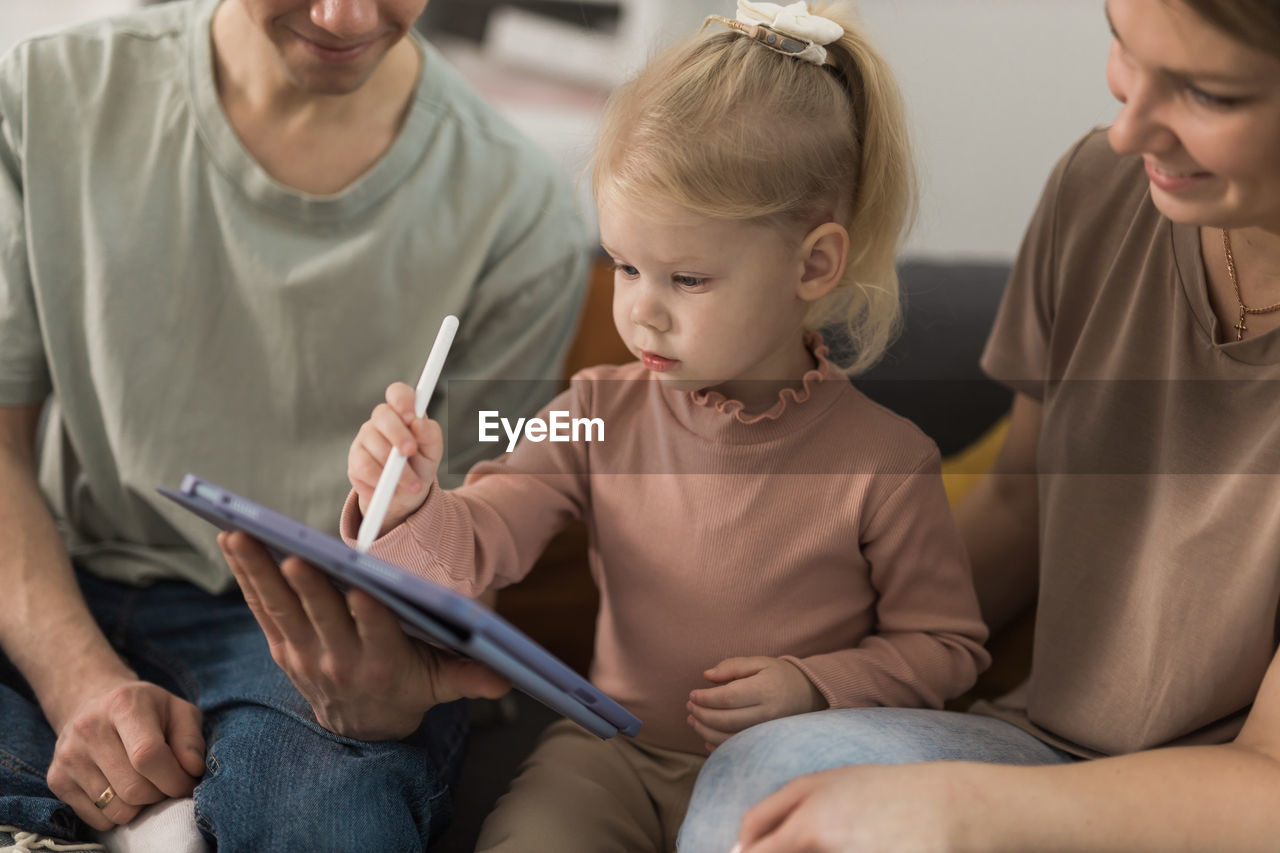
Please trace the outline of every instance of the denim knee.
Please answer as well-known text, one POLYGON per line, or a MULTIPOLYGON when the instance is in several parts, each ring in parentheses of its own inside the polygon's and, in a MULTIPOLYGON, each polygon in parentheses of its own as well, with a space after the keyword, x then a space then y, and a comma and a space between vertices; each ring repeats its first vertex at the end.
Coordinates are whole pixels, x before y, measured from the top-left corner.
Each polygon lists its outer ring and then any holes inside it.
POLYGON ((326 731, 311 721, 298 720, 267 708, 246 709, 218 731, 209 749, 207 774, 195 793, 197 820, 202 832, 215 841, 219 850, 305 851, 392 851, 421 849, 450 821, 452 808, 449 786, 456 763, 461 759, 462 735, 450 751, 426 747, 417 736, 406 741, 373 743, 351 740, 326 731))
POLYGON ((749 808, 796 777, 810 771, 787 759, 788 754, 798 758, 801 751, 792 741, 796 737, 807 740, 808 728, 794 724, 797 718, 784 718, 757 725, 735 735, 716 749, 701 770, 678 839, 677 848, 682 853, 728 853, 736 841, 742 817, 749 808))
POLYGON ((973 714, 917 709, 865 708, 831 710, 773 720, 746 730, 729 739, 714 752, 700 772, 680 836, 680 849, 689 853, 714 853, 731 850, 743 815, 752 806, 799 776, 839 767, 863 764, 896 764, 944 760, 962 760, 1025 765, 1071 762, 1072 756, 1047 745, 1007 722, 973 714))

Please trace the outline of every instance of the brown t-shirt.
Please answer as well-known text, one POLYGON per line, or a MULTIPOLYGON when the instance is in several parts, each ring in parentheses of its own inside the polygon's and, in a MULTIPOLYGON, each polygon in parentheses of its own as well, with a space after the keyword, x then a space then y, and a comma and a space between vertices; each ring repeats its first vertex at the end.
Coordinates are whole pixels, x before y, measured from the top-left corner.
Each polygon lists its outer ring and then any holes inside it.
POLYGON ((1030 225, 981 364, 992 377, 1044 403, 1038 458, 1040 512, 1040 584, 1032 673, 1026 685, 986 709, 1082 756, 1119 754, 1175 743, 1219 743, 1237 734, 1278 645, 1280 580, 1280 329, 1239 342, 1225 334, 1211 308, 1197 227, 1173 224, 1154 207, 1140 158, 1116 156, 1101 129, 1085 137, 1056 167, 1030 225))

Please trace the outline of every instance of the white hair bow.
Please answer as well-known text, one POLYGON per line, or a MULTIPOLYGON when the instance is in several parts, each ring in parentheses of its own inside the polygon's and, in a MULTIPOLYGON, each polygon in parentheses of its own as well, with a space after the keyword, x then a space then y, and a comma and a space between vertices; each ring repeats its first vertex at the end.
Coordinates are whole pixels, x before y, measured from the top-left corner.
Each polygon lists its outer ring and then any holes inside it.
POLYGON ((749 0, 738 0, 736 20, 749 25, 763 25, 781 34, 808 43, 801 52, 783 51, 816 64, 825 64, 827 52, 823 46, 836 41, 844 35, 844 27, 834 20, 810 13, 807 4, 802 0, 784 6, 769 2, 753 2, 749 0))

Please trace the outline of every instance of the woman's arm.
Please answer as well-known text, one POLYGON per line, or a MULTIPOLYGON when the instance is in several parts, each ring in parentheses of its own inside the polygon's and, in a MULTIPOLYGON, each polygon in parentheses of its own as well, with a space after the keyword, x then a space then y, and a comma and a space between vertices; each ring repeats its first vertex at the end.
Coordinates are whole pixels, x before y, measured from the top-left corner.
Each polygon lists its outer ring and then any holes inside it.
POLYGON ((957 524, 968 551, 983 618, 992 631, 999 630, 1034 604, 1037 587, 1038 555, 1038 496, 1036 470, 1036 454, 1040 431, 1042 404, 1023 394, 1016 394, 1007 436, 990 474, 982 479, 956 508, 957 524))
POLYGON ((986 787, 985 805, 974 810, 967 828, 977 850, 1044 849, 1150 851, 1272 851, 1280 840, 1280 716, 1280 651, 1268 669, 1243 730, 1232 743, 1214 746, 1169 748, 1055 768, 994 768, 989 782, 975 780, 986 787))
POLYGON ((1068 765, 1025 767, 953 762, 889 766, 853 766, 800 778, 746 813, 735 853, 787 853, 791 851, 850 851, 892 849, 963 851, 1109 851, 1175 853, 1179 851, 1273 851, 1280 836, 1280 809, 1276 808, 1280 779, 1280 657, 1278 653, 1268 670, 1244 729, 1233 743, 1213 746, 1167 748, 1068 765))

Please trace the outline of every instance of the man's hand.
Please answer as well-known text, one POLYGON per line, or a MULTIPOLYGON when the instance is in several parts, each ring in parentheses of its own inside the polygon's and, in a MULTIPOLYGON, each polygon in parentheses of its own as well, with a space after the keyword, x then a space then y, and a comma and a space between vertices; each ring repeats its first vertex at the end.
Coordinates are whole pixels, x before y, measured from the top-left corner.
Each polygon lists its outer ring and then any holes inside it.
POLYGON ((826 700, 800 669, 787 661, 770 657, 744 657, 726 659, 704 673, 704 677, 720 686, 692 691, 686 707, 689 712, 688 723, 704 741, 709 753, 732 735, 749 727, 770 720, 827 708, 826 700))
POLYGON ((435 705, 466 697, 496 698, 510 689, 506 680, 480 663, 457 657, 405 636, 394 613, 358 588, 342 595, 319 570, 292 556, 278 567, 262 546, 245 533, 223 534, 217 541, 267 639, 272 656, 311 706, 320 725, 342 735, 367 740, 393 740, 405 737, 417 729, 425 712, 435 705))
POLYGON ((154 684, 141 681, 124 681, 104 692, 95 693, 76 708, 61 727, 47 777, 48 788, 60 799, 72 807, 83 821, 99 831, 130 822, 143 806, 169 798, 189 797, 204 771, 205 742, 201 733, 202 714, 197 707, 154 684), (110 785, 114 795, 101 809, 94 804, 110 785))

